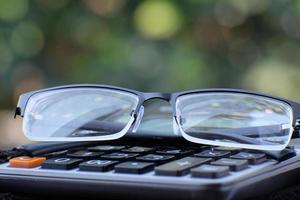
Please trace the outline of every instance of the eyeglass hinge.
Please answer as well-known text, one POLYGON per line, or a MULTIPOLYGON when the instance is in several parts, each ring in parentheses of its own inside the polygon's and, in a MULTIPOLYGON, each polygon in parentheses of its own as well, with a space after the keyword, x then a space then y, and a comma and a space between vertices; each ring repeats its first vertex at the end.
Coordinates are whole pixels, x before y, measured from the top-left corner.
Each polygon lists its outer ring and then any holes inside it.
POLYGON ((15 111, 14 118, 15 118, 19 115, 21 115, 21 111, 20 107, 17 107, 15 111))
POLYGON ((295 123, 294 130, 295 135, 294 133, 295 137, 296 138, 300 138, 300 119, 297 119, 295 123))
POLYGON ((295 123, 295 128, 296 128, 300 129, 300 119, 297 119, 295 123))

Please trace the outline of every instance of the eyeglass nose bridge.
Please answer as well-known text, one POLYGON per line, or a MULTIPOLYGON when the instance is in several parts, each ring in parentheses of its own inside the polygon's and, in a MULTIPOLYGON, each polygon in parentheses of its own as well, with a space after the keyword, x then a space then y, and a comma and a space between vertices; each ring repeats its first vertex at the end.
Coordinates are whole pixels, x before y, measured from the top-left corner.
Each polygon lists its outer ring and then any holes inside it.
POLYGON ((144 101, 146 101, 152 99, 160 99, 168 101, 170 101, 171 95, 171 93, 144 93, 144 101))
POLYGON ((171 93, 144 93, 141 95, 139 95, 139 102, 136 108, 133 112, 134 113, 131 113, 135 115, 135 119, 137 117, 139 113, 141 108, 146 101, 154 99, 160 99, 168 102, 171 103, 170 101, 171 97, 171 93))
MULTIPOLYGON (((142 121, 144 114, 144 110, 145 110, 144 106, 143 106, 146 101, 152 100, 154 99, 163 100, 171 104, 169 105, 172 107, 173 107, 171 101, 170 103, 171 95, 170 93, 144 93, 144 97, 137 107, 137 109, 131 114, 134 114, 135 118, 134 122, 132 123, 132 127, 131 132, 136 133, 142 121)), ((182 135, 180 131, 179 126, 178 117, 176 117, 176 116, 173 109, 172 115, 173 133, 175 135, 180 136, 182 135)))
POLYGON ((141 123, 142 119, 144 115, 144 106, 143 106, 145 102, 154 99, 159 99, 164 100, 168 102, 170 101, 171 95, 170 93, 144 93, 143 97, 140 101, 138 105, 136 110, 131 113, 135 115, 135 119, 133 123, 133 126, 131 131, 134 133, 137 131, 141 123))

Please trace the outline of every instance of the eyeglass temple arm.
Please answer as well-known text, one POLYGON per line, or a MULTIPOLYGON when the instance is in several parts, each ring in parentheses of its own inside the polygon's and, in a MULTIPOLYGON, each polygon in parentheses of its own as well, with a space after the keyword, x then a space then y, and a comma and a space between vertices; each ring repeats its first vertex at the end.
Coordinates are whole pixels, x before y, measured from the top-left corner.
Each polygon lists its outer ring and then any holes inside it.
MULTIPOLYGON (((58 151, 79 147, 86 146, 90 146, 95 144, 95 141, 91 142, 87 141, 88 142, 54 142, 38 144, 23 145, 15 148, 21 151, 27 152, 27 155, 35 156, 53 152, 58 151)), ((281 151, 264 151, 264 152, 277 159, 283 158, 291 153, 291 149, 285 149, 281 151)), ((101 121, 94 120, 92 123, 88 123, 81 127, 79 128, 82 129, 84 128, 96 130, 97 130, 100 126, 102 131, 104 129, 107 124, 106 122, 102 124, 101 121)), ((254 142, 252 138, 246 137, 244 136, 240 137, 239 135, 238 139, 236 136, 234 139, 237 139, 243 142, 254 142), (252 139, 251 141, 248 139, 252 139)), ((142 130, 142 132, 140 129, 139 133, 142 134, 144 133, 149 134, 150 132, 142 130)), ((224 136, 228 137, 228 133, 221 135, 224 139, 224 136)), ((111 125, 110 128, 115 126, 111 125)), ((217 135, 220 135, 219 132, 217 135)), ((230 138, 233 139, 232 137, 230 138)))
MULTIPOLYGON (((99 110, 102 110, 102 113, 104 108, 100 108, 102 109, 96 109, 81 116, 80 117, 70 121, 55 132, 51 135, 54 136, 58 136, 63 137, 62 132, 61 130, 65 128, 75 127, 76 130, 79 123, 80 124, 82 119, 87 118, 87 119, 94 115, 95 113, 99 113, 99 110)), ((102 122, 102 126, 106 128, 106 131, 114 131, 117 129, 121 129, 123 128, 122 124, 118 123, 114 123, 103 121, 102 122)), ((113 110, 108 113, 103 113, 103 115, 101 117, 105 119, 106 118, 110 116, 118 113, 122 111, 122 109, 117 109, 113 110)), ((93 120, 89 122, 87 123, 90 123, 101 121, 99 120, 93 120)), ((65 136, 68 136, 69 133, 67 132, 65 136)), ((109 106, 106 108, 110 108, 109 106)), ((88 129, 91 130, 93 129, 88 129)))
POLYGON ((294 133, 293 132, 292 138, 300 138, 300 118, 295 120, 294 133))
MULTIPOLYGON (((219 129, 207 127, 208 128, 209 128, 211 132, 219 132, 221 131, 222 133, 235 134, 250 135, 252 136, 256 134, 254 133, 258 133, 260 135, 266 135, 270 134, 271 135, 274 133, 278 133, 285 129, 290 128, 289 126, 285 126, 285 125, 280 124, 278 125, 273 125, 255 126, 250 127, 234 128, 219 128, 219 129)), ((203 128, 205 128, 204 126, 203 128)))
MULTIPOLYGON (((21 152, 24 154, 31 156, 37 156, 58 151, 67 150, 73 148, 89 146, 93 146, 96 144, 98 144, 93 141, 91 142, 51 142, 36 144, 31 144, 19 146, 14 148, 13 150, 17 150, 21 152)), ((294 153, 293 149, 289 148, 287 148, 281 151, 262 151, 273 157, 279 160, 283 160, 289 157, 294 154, 294 153)))
MULTIPOLYGON (((234 135, 226 133, 219 132, 205 131, 200 131, 198 132, 188 132, 187 134, 196 138, 200 136, 201 136, 201 139, 223 139, 232 140, 238 142, 244 143, 246 144, 261 145, 262 143, 258 140, 253 138, 241 135, 234 135)), ((263 144, 271 144, 273 143, 269 142, 265 141, 263 144)))
MULTIPOLYGON (((248 144, 253 144, 258 145, 262 143, 256 139, 250 137, 254 137, 257 132, 261 135, 265 135, 268 133, 279 133, 283 130, 281 125, 273 125, 269 126, 264 126, 244 128, 221 129, 216 129, 209 131, 188 131, 189 136, 190 135, 194 135, 195 138, 196 136, 195 135, 201 135, 201 138, 206 137, 204 138, 211 139, 216 139, 216 138, 232 140, 238 142, 242 142, 248 144), (243 135, 249 135, 249 137, 245 136, 243 135)), ((84 130, 105 131, 119 131, 121 126, 123 125, 119 123, 115 123, 104 121, 94 120, 92 121, 87 123, 77 129, 78 130, 84 130)), ((138 132, 139 134, 143 134, 143 130, 139 130, 138 132)), ((270 143, 266 141, 265 140, 264 144, 272 144, 270 141, 270 143)))

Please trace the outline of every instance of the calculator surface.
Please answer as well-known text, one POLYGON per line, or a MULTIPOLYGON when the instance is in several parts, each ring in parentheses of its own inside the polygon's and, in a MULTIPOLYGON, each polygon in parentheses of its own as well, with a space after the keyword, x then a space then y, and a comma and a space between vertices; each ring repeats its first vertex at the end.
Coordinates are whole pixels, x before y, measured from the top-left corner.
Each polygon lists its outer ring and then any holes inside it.
MULTIPOLYGON (((140 188, 140 191, 148 191, 156 190, 158 198, 170 195, 176 199, 184 196, 188 199, 198 198, 206 194, 210 195, 210 199, 229 199, 236 197, 231 192, 237 193, 242 182, 245 181, 245 189, 247 184, 260 186, 258 185, 266 180, 276 177, 276 173, 286 173, 281 169, 286 169, 286 171, 296 173, 296 171, 283 166, 286 165, 293 166, 293 169, 299 167, 298 158, 298 153, 287 160, 279 161, 265 153, 256 151, 248 151, 240 149, 216 147, 214 148, 198 145, 181 146, 167 145, 162 145, 158 146, 145 143, 129 144, 111 142, 106 144, 98 144, 94 146, 65 150, 31 158, 22 156, 12 159, 8 162, 0 165, 0 174, 1 180, 6 180, 12 178, 15 186, 18 181, 29 181, 34 189, 35 185, 32 183, 32 179, 52 182, 55 189, 55 182, 62 182, 71 183, 73 190, 78 186, 78 191, 84 188, 82 185, 97 185, 106 188, 103 194, 111 190, 117 192, 125 188, 130 193, 134 193, 138 196, 139 191, 134 191, 135 188, 140 188), (246 182, 251 180, 251 184, 246 182), (265 177, 269 174, 269 178, 265 177), (255 181, 254 177, 258 177, 255 181)), ((92 192, 101 194, 101 189, 98 187, 92 192)), ((247 193, 246 198, 253 196, 247 193)))

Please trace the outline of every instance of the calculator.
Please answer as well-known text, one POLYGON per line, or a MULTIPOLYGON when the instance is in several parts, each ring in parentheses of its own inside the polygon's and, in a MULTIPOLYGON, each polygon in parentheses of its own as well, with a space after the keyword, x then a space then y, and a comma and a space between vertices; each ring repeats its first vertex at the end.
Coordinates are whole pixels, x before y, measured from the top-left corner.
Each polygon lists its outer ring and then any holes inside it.
POLYGON ((35 144, 20 146, 14 149, 17 154, 9 157, 0 164, 0 192, 13 192, 19 194, 39 195, 43 197, 85 199, 166 199, 250 199, 279 190, 299 182, 300 172, 300 143, 298 139, 293 139, 290 145, 284 150, 280 152, 266 152, 224 147, 214 147, 191 143, 173 134, 167 134, 172 122, 166 121, 162 124, 163 118, 155 117, 146 117, 144 124, 143 136, 138 132, 130 134, 125 138, 113 141, 65 143, 35 144), (155 130, 148 130, 144 127, 155 127, 155 130))
POLYGON ((35 155, 23 155, 12 158, 0 165, 0 183, 2 191, 27 192, 47 195, 70 196, 83 198, 104 196, 108 198, 118 198, 122 197, 140 199, 166 198, 179 199, 243 199, 265 194, 288 186, 298 181, 300 162, 299 158, 300 150, 294 147, 289 147, 289 151, 281 158, 276 158, 264 152, 252 151, 230 148, 192 145, 188 142, 171 139, 167 142, 163 142, 158 138, 153 139, 146 139, 124 140, 116 142, 99 143, 86 146, 67 149, 62 149, 50 153, 35 155))

